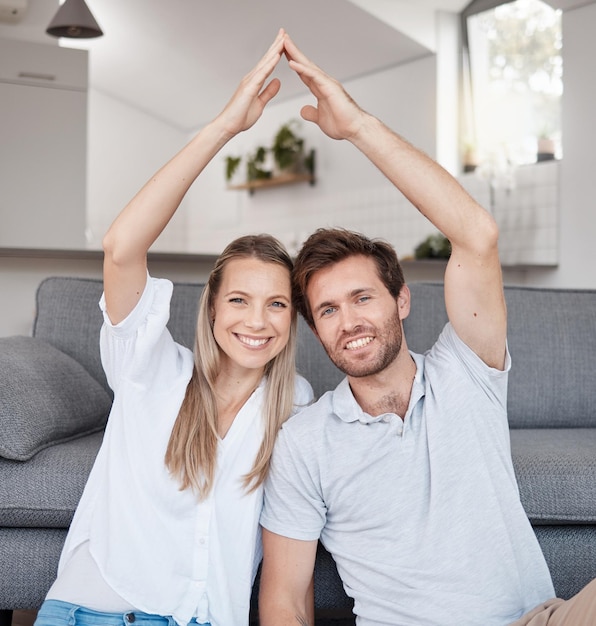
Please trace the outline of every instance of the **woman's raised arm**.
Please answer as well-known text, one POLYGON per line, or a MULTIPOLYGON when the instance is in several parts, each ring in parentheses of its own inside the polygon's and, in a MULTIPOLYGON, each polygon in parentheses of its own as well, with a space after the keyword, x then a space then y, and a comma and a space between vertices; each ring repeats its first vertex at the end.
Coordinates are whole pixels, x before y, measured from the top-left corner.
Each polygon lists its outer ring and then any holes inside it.
POLYGON ((280 83, 277 78, 264 85, 279 61, 283 52, 284 31, 280 30, 274 42, 259 62, 243 79, 231 99, 219 115, 202 129, 183 149, 155 173, 118 215, 103 239, 104 259, 104 288, 107 311, 111 321, 115 324, 124 319, 136 305, 144 288, 147 274, 147 253, 173 216, 187 191, 206 166, 225 144, 237 134, 251 127, 260 117, 266 105, 279 91, 280 83))

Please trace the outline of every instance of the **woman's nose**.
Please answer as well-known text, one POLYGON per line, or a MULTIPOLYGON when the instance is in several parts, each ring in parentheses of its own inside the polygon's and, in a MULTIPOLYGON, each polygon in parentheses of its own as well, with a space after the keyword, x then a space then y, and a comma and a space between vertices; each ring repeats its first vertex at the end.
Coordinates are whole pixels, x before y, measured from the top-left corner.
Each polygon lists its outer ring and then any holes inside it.
POLYGON ((252 307, 247 313, 245 320, 245 325, 249 328, 256 330, 263 328, 265 325, 265 316, 263 312, 260 307, 252 307))

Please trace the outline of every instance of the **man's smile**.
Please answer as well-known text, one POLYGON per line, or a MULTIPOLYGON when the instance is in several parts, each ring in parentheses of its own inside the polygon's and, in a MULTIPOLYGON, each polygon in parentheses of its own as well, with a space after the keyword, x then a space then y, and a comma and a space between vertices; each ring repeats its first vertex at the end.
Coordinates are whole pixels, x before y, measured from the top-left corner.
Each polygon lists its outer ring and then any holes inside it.
POLYGON ((364 347, 374 340, 374 336, 367 336, 353 340, 349 342, 345 345, 345 349, 349 350, 353 350, 364 347))

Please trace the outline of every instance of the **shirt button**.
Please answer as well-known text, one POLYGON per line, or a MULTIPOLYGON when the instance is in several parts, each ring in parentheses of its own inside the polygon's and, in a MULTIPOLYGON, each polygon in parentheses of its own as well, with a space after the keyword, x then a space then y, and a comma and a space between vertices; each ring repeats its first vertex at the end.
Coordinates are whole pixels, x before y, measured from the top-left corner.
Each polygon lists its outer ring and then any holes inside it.
POLYGON ((205 540, 204 538, 200 538, 199 541, 200 544, 203 545, 205 544, 205 540))
POLYGON ((133 623, 136 621, 136 617, 134 613, 130 612, 132 613, 128 613, 125 615, 125 619, 127 623, 133 623))

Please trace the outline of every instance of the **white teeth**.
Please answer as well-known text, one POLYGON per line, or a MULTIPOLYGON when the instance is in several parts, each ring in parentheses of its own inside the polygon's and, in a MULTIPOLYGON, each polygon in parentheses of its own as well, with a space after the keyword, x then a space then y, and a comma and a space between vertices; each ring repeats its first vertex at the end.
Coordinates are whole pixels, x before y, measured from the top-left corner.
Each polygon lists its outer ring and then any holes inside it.
POLYGON ((370 343, 373 339, 373 337, 364 337, 366 338, 361 338, 357 340, 350 342, 346 344, 346 349, 350 350, 363 347, 364 346, 370 343))
POLYGON ((254 339, 241 335, 237 335, 240 341, 246 344, 247 345, 256 347, 259 346, 263 345, 268 342, 268 338, 258 339, 254 339))

